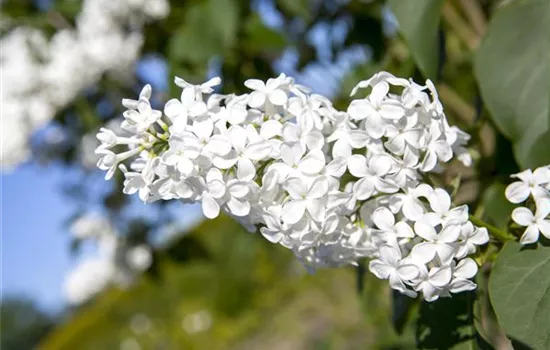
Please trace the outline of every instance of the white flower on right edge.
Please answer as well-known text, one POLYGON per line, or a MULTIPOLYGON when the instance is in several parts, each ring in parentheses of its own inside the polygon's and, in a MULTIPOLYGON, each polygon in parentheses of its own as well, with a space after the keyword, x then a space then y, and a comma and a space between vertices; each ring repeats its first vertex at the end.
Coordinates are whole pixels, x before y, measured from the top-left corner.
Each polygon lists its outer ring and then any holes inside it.
POLYGON ((538 168, 533 171, 528 169, 517 174, 510 176, 521 180, 512 183, 506 188, 505 193, 506 198, 511 202, 515 204, 521 203, 531 197, 535 204, 535 215, 529 208, 523 207, 516 208, 512 213, 512 220, 519 225, 526 228, 520 240, 520 244, 529 244, 537 242, 541 233, 546 237, 550 239, 550 219, 547 218, 550 213, 550 165, 546 165, 538 168))
POLYGON ((544 197, 549 197, 548 192, 544 187, 544 185, 550 183, 550 168, 546 167, 539 167, 534 172, 529 169, 511 176, 520 180, 511 184, 506 188, 505 195, 509 201, 516 204, 525 201, 531 194, 535 200, 544 197))
POLYGON ((536 201, 536 213, 533 215, 532 211, 527 208, 523 207, 516 208, 512 213, 512 217, 513 221, 522 226, 526 226, 527 227, 519 241, 523 244, 530 244, 538 241, 539 235, 541 233, 546 237, 550 239, 550 219, 545 219, 550 213, 550 200, 544 199, 536 201))

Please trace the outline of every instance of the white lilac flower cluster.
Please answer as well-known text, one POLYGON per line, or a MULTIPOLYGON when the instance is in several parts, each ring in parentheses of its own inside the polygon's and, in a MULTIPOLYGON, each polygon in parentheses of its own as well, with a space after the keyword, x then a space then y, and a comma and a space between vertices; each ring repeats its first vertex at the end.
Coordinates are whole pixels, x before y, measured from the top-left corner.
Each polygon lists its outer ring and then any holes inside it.
MULTIPOLYGON (((117 79, 125 79, 132 76, 133 63, 138 59, 143 40, 142 29, 145 21, 161 19, 169 13, 169 3, 165 0, 126 0, 122 1, 98 0, 87 0, 82 2, 82 9, 76 18, 74 28, 67 22, 60 23, 61 27, 49 40, 40 30, 23 26, 16 27, 1 38, 0 67, 2 74, 2 89, 0 89, 0 103, 2 107, 2 168, 7 169, 14 167, 28 158, 30 150, 29 139, 36 130, 46 125, 58 111, 75 99, 82 90, 93 85, 106 73, 117 79)), ((2 23, 8 22, 9 18, 2 16, 2 23)))
POLYGON ((213 87, 221 82, 217 77, 201 85, 193 85, 179 78, 174 81, 182 90, 181 98, 168 101, 162 111, 153 109, 149 102, 151 87, 145 86, 137 100, 122 100, 127 109, 121 127, 132 136, 123 137, 104 127, 97 136, 102 144, 96 151, 101 157, 97 165, 111 178, 118 166, 125 175, 124 194, 138 193, 143 201, 179 199, 185 202, 201 202, 204 215, 209 218, 216 218, 222 210, 234 217, 253 233, 258 230, 268 240, 291 249, 307 267, 337 266, 356 263, 359 258, 372 258, 370 269, 378 278, 389 279, 392 288, 411 296, 420 292, 427 301, 476 287, 470 279, 477 273, 477 264, 468 256, 488 240, 487 229, 475 227, 469 220, 468 206, 452 207, 450 195, 441 188, 434 188, 426 183, 424 173, 441 170, 442 164, 455 156, 468 165, 471 159, 465 146, 469 136, 457 128, 449 126, 433 84, 428 80, 425 86, 381 72, 357 85, 352 92, 353 97, 365 89, 371 89, 366 97, 353 99, 346 112, 337 111, 326 98, 311 92, 284 74, 264 82, 252 78, 244 83, 252 92, 242 95, 221 95, 213 93, 213 87), (131 159, 129 168, 120 163, 131 159))
POLYGON ((148 268, 152 262, 152 253, 150 248, 146 245, 128 246, 120 237, 109 221, 102 217, 94 214, 80 216, 71 226, 71 230, 75 238, 84 244, 90 241, 96 245, 98 254, 84 259, 66 276, 64 283, 65 296, 68 302, 75 305, 82 304, 111 284, 122 286, 130 285, 137 275, 148 268))
POLYGON ((512 220, 517 224, 526 228, 520 239, 520 244, 529 244, 538 242, 540 233, 550 240, 550 164, 533 170, 529 169, 511 176, 519 181, 514 182, 507 187, 505 193, 506 198, 512 203, 517 204, 528 201, 532 202, 535 213, 526 207, 519 207, 513 210, 512 215, 512 220))

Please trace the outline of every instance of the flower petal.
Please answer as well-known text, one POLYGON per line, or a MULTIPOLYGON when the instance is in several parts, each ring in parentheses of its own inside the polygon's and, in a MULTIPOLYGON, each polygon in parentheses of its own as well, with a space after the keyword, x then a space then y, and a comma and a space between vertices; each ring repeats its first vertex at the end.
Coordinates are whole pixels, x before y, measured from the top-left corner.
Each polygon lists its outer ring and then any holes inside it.
POLYGON ((505 193, 506 198, 511 202, 516 204, 525 201, 528 197, 530 193, 529 187, 526 183, 518 181, 511 184, 506 188, 505 193))
POLYGON ((241 200, 235 198, 231 198, 227 203, 227 205, 231 214, 241 217, 246 216, 250 213, 250 204, 249 202, 245 200, 241 201, 241 200))
POLYGON ((317 177, 311 186, 307 193, 307 198, 310 199, 315 199, 323 197, 327 194, 328 190, 328 182, 325 177, 319 176, 321 177, 317 177))
POLYGON ((373 182, 368 178, 363 178, 356 182, 353 186, 353 191, 358 200, 364 200, 370 198, 373 194, 375 190, 375 188, 373 182))
POLYGON ((304 200, 292 200, 288 202, 283 206, 282 218, 286 223, 291 225, 295 224, 301 220, 305 212, 306 204, 304 200))
POLYGON ((323 168, 325 164, 325 160, 323 152, 317 149, 311 151, 299 162, 298 166, 298 170, 305 174, 311 175, 318 174, 323 168))
POLYGON ((431 261, 435 257, 436 253, 436 245, 432 243, 424 242, 423 243, 419 243, 414 246, 411 251, 411 255, 417 260, 422 263, 427 263, 431 261))
POLYGON ((466 259, 461 260, 457 265, 454 271, 454 275, 457 277, 467 279, 473 278, 476 274, 478 270, 478 266, 474 260, 470 258, 466 258, 466 259))
POLYGON ((424 212, 424 210, 421 204, 416 198, 412 198, 408 196, 404 198, 402 206, 402 211, 405 217, 410 220, 415 221, 419 220, 422 216, 424 212))
POLYGON ((259 91, 255 91, 250 94, 248 104, 253 108, 260 108, 264 103, 266 99, 266 94, 263 92, 259 91))
POLYGON ((353 156, 349 157, 347 163, 349 172, 354 176, 360 178, 364 177, 364 176, 368 175, 368 170, 367 166, 366 159, 364 156, 360 155, 351 155, 353 156))
POLYGON ((245 86, 252 90, 257 90, 261 91, 265 90, 265 84, 262 80, 256 79, 249 79, 244 82, 244 84, 245 86))
POLYGON ((250 159, 246 158, 242 158, 238 160, 237 165, 237 177, 241 180, 246 180, 248 181, 253 180, 255 175, 256 175, 256 171, 254 165, 250 159))
POLYGON ((288 97, 286 93, 283 90, 279 89, 275 89, 268 94, 268 98, 270 102, 274 105, 278 106, 282 106, 286 104, 288 97))
POLYGON ((529 244, 537 242, 539 238, 539 230, 537 226, 535 225, 529 225, 525 231, 520 239, 520 243, 523 244, 529 244))
POLYGON ((389 266, 381 260, 376 259, 369 262, 369 270, 376 276, 381 279, 385 279, 389 278, 390 274, 395 270, 393 267, 389 266))
POLYGON ((418 277, 419 275, 419 270, 417 266, 412 264, 403 264, 397 268, 397 272, 402 279, 407 280, 412 280, 418 277))
POLYGON ((432 269, 429 274, 430 279, 430 283, 437 287, 444 287, 448 285, 451 280, 452 276, 451 268, 447 267, 443 267, 441 268, 432 268, 432 269))
POLYGON ((284 186, 285 190, 288 192, 293 199, 302 199, 306 196, 307 190, 306 186, 302 180, 303 179, 297 178, 290 178, 285 181, 284 186))
POLYGON ((442 264, 445 265, 449 264, 454 257, 456 252, 456 250, 452 245, 445 243, 439 243, 436 248, 437 254, 442 264))
POLYGON ((388 208, 384 207, 380 207, 375 210, 372 215, 372 220, 377 227, 384 230, 391 231, 394 229, 395 219, 394 215, 388 208))
POLYGON ((401 259, 401 255, 400 251, 393 247, 389 245, 382 245, 379 250, 379 254, 380 254, 379 258, 384 261, 390 266, 396 267, 401 259))
POLYGON ((273 120, 269 120, 262 124, 260 131, 260 135, 266 140, 276 136, 280 136, 282 133, 282 125, 279 121, 273 120))
POLYGON ((519 207, 519 208, 514 209, 511 216, 513 220, 513 221, 522 226, 527 226, 534 222, 535 217, 534 216, 532 212, 527 208, 523 207, 519 207))
POLYGON ((213 129, 213 123, 211 119, 206 119, 201 121, 195 120, 193 123, 193 131, 198 138, 203 140, 207 139, 211 136, 213 129))
POLYGON ((217 202, 209 195, 206 195, 202 197, 202 209, 204 214, 207 218, 212 219, 216 218, 219 214, 220 208, 217 202))
POLYGON ((392 166, 393 163, 392 158, 386 155, 375 155, 369 159, 368 166, 369 168, 375 175, 380 176, 386 175, 390 170, 392 166))
POLYGON ((467 279, 456 278, 451 282, 450 291, 450 292, 455 293, 459 293, 476 289, 477 285, 473 282, 467 279))
POLYGON ((272 150, 272 145, 268 142, 256 142, 247 146, 244 152, 244 156, 252 160, 257 161, 262 160, 268 157, 272 150))
POLYGON ((550 213, 550 198, 541 198, 543 199, 538 199, 536 202, 536 212, 535 217, 537 220, 541 220, 547 217, 550 213))

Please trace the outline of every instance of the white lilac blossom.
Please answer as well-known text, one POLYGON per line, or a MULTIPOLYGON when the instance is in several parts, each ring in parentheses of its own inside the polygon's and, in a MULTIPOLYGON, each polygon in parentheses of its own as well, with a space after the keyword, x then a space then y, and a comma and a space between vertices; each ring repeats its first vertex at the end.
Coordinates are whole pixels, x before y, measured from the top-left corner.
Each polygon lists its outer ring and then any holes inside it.
POLYGON ((71 226, 71 230, 75 238, 82 242, 92 242, 96 247, 96 255, 87 258, 80 262, 76 266, 66 277, 64 283, 65 296, 70 304, 78 305, 87 301, 106 287, 112 284, 123 286, 130 284, 140 272, 145 271, 152 264, 152 252, 149 246, 143 244, 132 246, 128 245, 109 221, 98 214, 86 214, 76 219, 71 226))
POLYGON ((519 242, 525 244, 537 243, 541 234, 550 240, 550 165, 537 168, 533 171, 528 169, 512 176, 512 177, 520 180, 512 183, 506 188, 505 195, 508 200, 512 203, 517 204, 527 201, 526 205, 531 207, 516 207, 512 213, 512 220, 518 225, 525 228, 519 242))
POLYGON ((20 26, 3 35, 1 40, 0 67, 3 82, 0 91, 0 103, 2 107, 2 150, 1 154, 3 170, 12 168, 27 159, 30 153, 29 140, 33 133, 47 124, 56 114, 70 103, 85 89, 93 85, 105 74, 116 80, 126 80, 134 74, 131 69, 138 58, 143 41, 143 27, 146 22, 163 18, 169 13, 169 2, 165 0, 87 0, 82 2, 80 13, 76 16, 74 28, 67 23, 67 28, 59 29, 50 40, 40 31, 30 27, 20 26))
POLYGON ((346 112, 336 110, 328 99, 311 93, 284 74, 264 82, 254 79, 244 82, 252 91, 243 95, 220 95, 212 92, 221 79, 215 78, 197 87, 177 77, 175 83, 183 89, 181 97, 167 102, 162 113, 149 108, 150 87, 146 86, 137 100, 123 100, 127 110, 121 125, 127 134, 123 136, 103 128, 96 137, 102 142, 95 152, 101 157, 97 165, 111 177, 117 166, 124 172, 124 193, 138 193, 143 201, 179 199, 186 203, 201 202, 204 216, 214 218, 224 211, 253 232, 258 232, 271 242, 280 244, 289 249, 309 268, 355 264, 361 258, 371 258, 370 269, 379 278, 388 279, 392 288, 411 296, 421 293, 427 301, 476 287, 471 280, 478 266, 468 257, 489 240, 486 229, 475 227, 469 220, 467 206, 453 207, 450 195, 441 188, 434 188, 423 180, 427 172, 440 171, 444 163, 455 157, 466 164, 472 162, 465 145, 469 136, 457 128, 449 126, 435 88, 429 80, 424 86, 383 72, 358 84, 351 95, 365 94, 351 102, 346 112))

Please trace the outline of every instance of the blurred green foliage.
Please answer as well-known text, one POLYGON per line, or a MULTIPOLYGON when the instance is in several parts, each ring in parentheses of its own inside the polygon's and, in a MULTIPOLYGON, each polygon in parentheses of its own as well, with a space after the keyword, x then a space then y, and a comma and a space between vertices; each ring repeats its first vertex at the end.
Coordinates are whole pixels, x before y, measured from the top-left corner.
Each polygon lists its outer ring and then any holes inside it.
POLYGON ((312 275, 307 274, 305 268, 295 261, 291 253, 245 231, 230 218, 222 217, 212 221, 205 222, 169 245, 176 246, 190 237, 195 239, 194 245, 205 251, 204 256, 178 262, 168 258, 170 248, 160 252, 155 269, 159 273, 146 275, 129 290, 111 289, 99 296, 95 301, 79 310, 55 331, 42 345, 41 349, 116 349, 127 339, 134 339, 145 349, 279 349, 346 349, 369 348, 413 348, 413 331, 409 328, 406 337, 398 337, 390 324, 391 308, 387 284, 373 277, 367 279, 363 307, 355 289, 355 276, 352 268, 321 270, 312 275), (136 316, 149 318, 151 325, 141 332, 134 332, 131 325, 136 316), (193 329, 193 317, 199 324, 193 329), (209 315, 202 319, 196 315, 209 315))
POLYGON ((37 346, 39 343, 54 327, 56 320, 45 312, 39 309, 37 305, 31 300, 24 299, 14 295, 3 295, 0 304, 0 327, 1 331, 0 342, 0 348, 4 350, 14 350, 31 349, 37 346))

